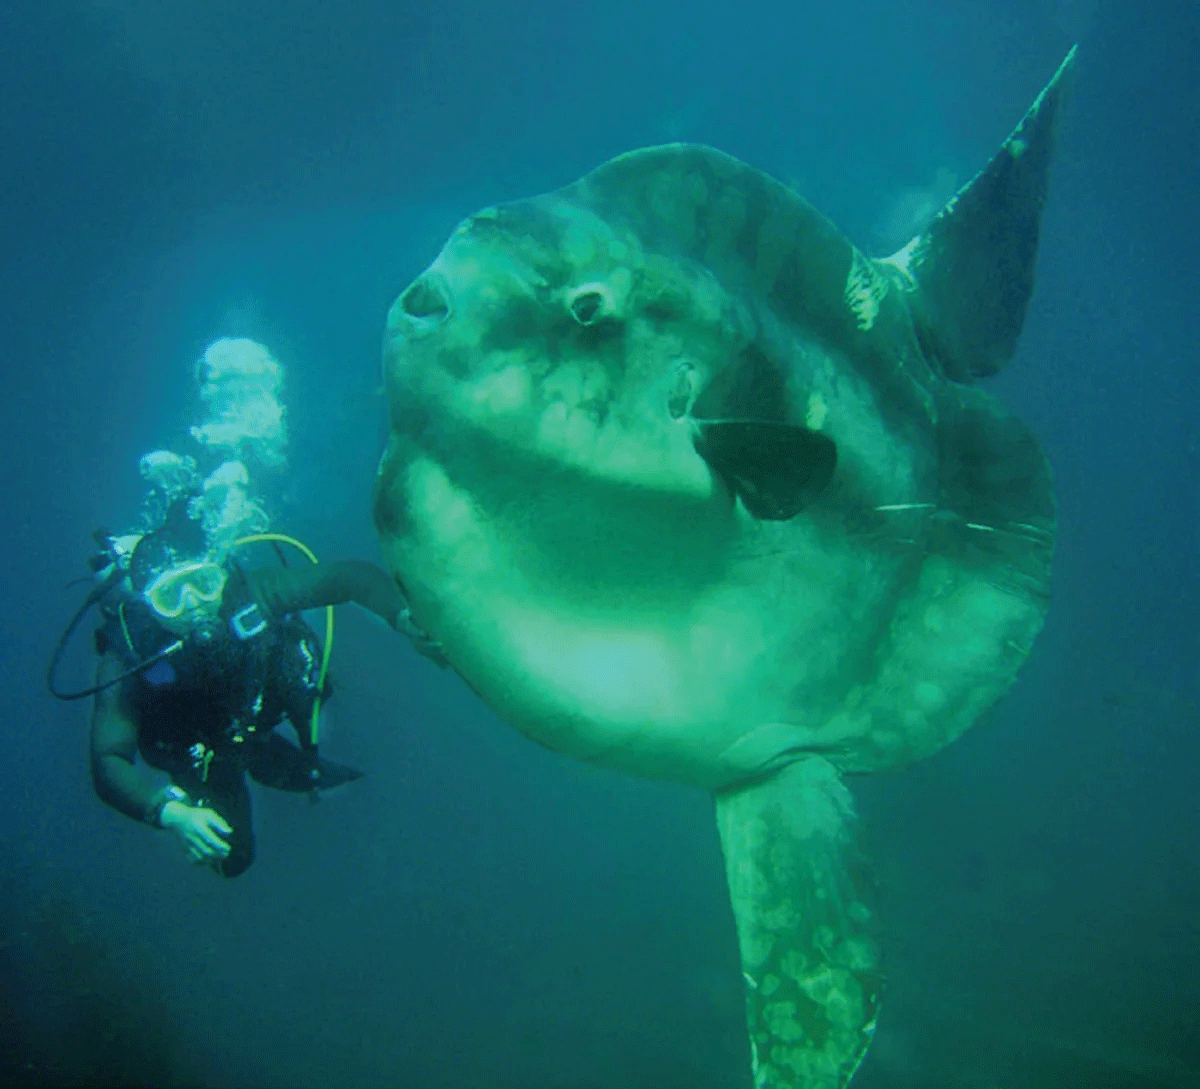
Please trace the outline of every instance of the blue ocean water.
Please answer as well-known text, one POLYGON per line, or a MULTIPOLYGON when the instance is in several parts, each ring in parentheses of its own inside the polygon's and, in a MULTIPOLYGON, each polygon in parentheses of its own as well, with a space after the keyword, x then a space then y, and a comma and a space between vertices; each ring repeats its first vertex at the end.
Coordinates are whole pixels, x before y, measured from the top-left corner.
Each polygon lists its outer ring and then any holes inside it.
MULTIPOLYGON (((750 1085, 739 963, 709 798, 689 790, 629 779, 554 756, 516 737, 455 680, 350 611, 340 622, 326 751, 369 775, 316 807, 274 792, 255 795, 260 859, 236 882, 188 867, 170 841, 102 807, 88 782, 85 706, 52 702, 41 683, 49 651, 75 605, 93 528, 128 524, 143 492, 136 461, 146 450, 180 443, 197 413, 193 362, 216 336, 247 335, 268 343, 287 367, 292 466, 274 498, 275 523, 327 556, 377 557, 369 489, 384 435, 378 348, 387 305, 432 258, 458 219, 481 206, 561 186, 623 149, 678 139, 713 144, 791 183, 870 253, 888 252, 989 158, 1076 40, 1081 51, 1044 222, 1037 287, 1016 361, 991 385, 1037 431, 1054 467, 1061 523, 1051 617, 1014 692, 950 750, 915 768, 856 784, 883 900, 889 988, 874 1047, 854 1083, 864 1089, 1178 1089, 1200 1084, 1200 447, 1194 251, 1200 232, 1200 9, 1190 0, 988 0, 956 5, 920 0, 436 4, 390 2, 10 0, 0 8, 0 341, 3 363, 3 662, 9 695, 0 772, 0 1082, 10 1084, 547 1089, 741 1089, 750 1085)), ((91 665, 84 635, 66 665, 82 684, 91 665)))

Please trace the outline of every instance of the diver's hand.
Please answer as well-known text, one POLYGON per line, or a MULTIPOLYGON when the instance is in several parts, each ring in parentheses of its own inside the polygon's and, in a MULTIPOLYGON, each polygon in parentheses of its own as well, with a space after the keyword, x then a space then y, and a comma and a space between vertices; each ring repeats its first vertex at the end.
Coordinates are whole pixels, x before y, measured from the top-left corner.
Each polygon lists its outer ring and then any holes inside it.
POLYGON ((414 622, 407 604, 398 611, 392 625, 397 632, 409 638, 415 650, 432 661, 440 667, 445 668, 449 663, 442 652, 441 644, 435 641, 414 622))
POLYGON ((209 863, 222 860, 228 856, 231 848, 224 838, 232 834, 232 829, 218 813, 211 809, 189 805, 176 799, 164 804, 159 821, 162 827, 171 831, 179 838, 193 861, 199 863, 209 863))

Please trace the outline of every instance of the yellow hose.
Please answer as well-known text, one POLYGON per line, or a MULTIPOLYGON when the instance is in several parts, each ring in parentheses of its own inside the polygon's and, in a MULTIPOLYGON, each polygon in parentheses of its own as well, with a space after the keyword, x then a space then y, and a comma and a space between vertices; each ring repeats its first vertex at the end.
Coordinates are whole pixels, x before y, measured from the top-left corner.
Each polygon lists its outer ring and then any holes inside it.
MULTIPOLYGON (((313 746, 317 746, 319 735, 319 717, 321 702, 321 695, 324 689, 330 659, 334 633, 334 607, 328 604, 325 608, 326 620, 324 645, 317 687, 317 693, 313 705, 310 723, 310 741, 313 746)), ((277 542, 291 545, 300 551, 314 564, 318 563, 317 558, 310 548, 295 538, 280 533, 261 533, 240 538, 234 542, 234 547, 260 542, 277 542)))

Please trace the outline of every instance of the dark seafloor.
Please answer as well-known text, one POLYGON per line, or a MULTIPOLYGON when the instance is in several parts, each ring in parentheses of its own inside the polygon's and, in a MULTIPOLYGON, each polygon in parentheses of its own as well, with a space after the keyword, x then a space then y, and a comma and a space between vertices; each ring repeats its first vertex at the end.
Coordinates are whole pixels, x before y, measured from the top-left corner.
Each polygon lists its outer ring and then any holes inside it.
MULTIPOLYGON (((744 1089, 749 1086, 739 967, 709 799, 692 791, 615 776, 541 751, 498 722, 458 682, 351 612, 340 621, 326 751, 370 775, 320 805, 258 792, 259 862, 235 883, 189 867, 168 839, 106 810, 90 792, 84 706, 53 703, 41 683, 47 655, 75 603, 93 528, 130 523, 142 492, 136 460, 149 449, 180 444, 197 411, 191 365, 210 340, 230 333, 259 337, 287 364, 292 466, 274 498, 275 524, 327 555, 376 556, 368 493, 383 434, 378 352, 385 307, 434 254, 457 219, 482 205, 558 187, 626 148, 680 138, 713 144, 789 181, 871 253, 892 250, 996 149, 1075 39, 1082 45, 1045 220, 1037 286, 1017 360, 993 386, 1036 429, 1054 465, 1061 519, 1053 611, 1018 686, 984 721, 936 760, 857 786, 884 898, 890 984, 876 1040, 854 1089, 1186 1089, 1200 1085, 1200 404, 1196 250, 1200 232, 1200 6, 1192 0, 988 0, 436 3, 292 0, 7 0, 0 8, 0 426, 4 713, 0 790, 0 1084, 459 1089, 744 1089)), ((81 634, 67 668, 86 681, 89 640, 81 634)))

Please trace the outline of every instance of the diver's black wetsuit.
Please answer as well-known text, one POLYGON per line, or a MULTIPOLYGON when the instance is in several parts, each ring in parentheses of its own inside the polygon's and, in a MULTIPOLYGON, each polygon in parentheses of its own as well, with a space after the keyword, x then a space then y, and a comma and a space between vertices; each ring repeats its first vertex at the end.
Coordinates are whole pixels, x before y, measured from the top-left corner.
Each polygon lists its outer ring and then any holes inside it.
MULTIPOLYGON (((96 791, 104 801, 133 818, 155 823, 167 798, 161 785, 135 763, 138 751, 149 765, 168 773, 173 783, 186 792, 192 804, 217 811, 232 828, 229 855, 215 866, 227 878, 241 874, 254 860, 254 838, 245 772, 264 785, 295 792, 331 787, 362 774, 319 758, 309 742, 309 725, 317 689, 322 654, 315 635, 298 615, 301 610, 354 600, 398 628, 404 615, 404 597, 384 572, 369 564, 349 561, 302 568, 270 568, 230 574, 217 621, 208 631, 187 635, 182 648, 154 665, 97 695, 91 733, 92 772, 96 791), (300 749, 273 731, 286 717, 303 743, 300 749), (245 634, 261 620, 266 623, 255 634, 245 634), (232 621, 250 605, 240 626, 232 621)), ((101 683, 138 664, 176 640, 141 599, 131 598, 107 610, 105 622, 97 632, 101 683)))

